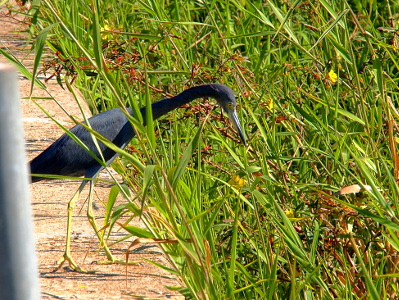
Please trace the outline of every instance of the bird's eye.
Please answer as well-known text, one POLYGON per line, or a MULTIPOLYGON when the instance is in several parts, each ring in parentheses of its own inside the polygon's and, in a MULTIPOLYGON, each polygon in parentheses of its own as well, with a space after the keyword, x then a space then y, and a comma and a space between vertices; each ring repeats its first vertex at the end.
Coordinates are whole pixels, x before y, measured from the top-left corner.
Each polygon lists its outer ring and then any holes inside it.
POLYGON ((226 107, 230 109, 234 109, 234 104, 230 102, 231 103, 227 103, 226 107))

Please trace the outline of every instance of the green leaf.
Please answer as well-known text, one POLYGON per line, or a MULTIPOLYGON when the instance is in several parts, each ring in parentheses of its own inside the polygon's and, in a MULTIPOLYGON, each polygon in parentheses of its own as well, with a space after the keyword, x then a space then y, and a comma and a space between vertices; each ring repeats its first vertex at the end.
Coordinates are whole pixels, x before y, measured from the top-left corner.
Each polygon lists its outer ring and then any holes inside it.
POLYGON ((142 228, 137 227, 132 225, 123 225, 122 227, 131 234, 137 237, 142 238, 155 238, 153 234, 147 230, 142 228))
MULTIPOLYGON (((58 23, 55 23, 48 26, 39 32, 39 33, 35 41, 34 47, 35 51, 35 55, 34 59, 32 77, 36 78, 37 71, 39 66, 41 62, 41 58, 43 53, 46 40, 48 33, 56 26, 58 26, 58 23)), ((31 85, 30 95, 32 95, 35 81, 32 80, 31 85)))

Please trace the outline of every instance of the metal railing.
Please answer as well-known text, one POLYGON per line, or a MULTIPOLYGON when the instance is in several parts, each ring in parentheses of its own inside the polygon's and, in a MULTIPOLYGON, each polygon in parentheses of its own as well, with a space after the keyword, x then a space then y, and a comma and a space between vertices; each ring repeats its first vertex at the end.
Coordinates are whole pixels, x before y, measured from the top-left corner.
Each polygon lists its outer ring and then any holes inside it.
POLYGON ((40 291, 38 277, 37 259, 36 259, 29 189, 28 167, 26 161, 22 117, 21 113, 17 73, 12 66, 0 63, 0 300, 33 300, 40 299, 40 291))

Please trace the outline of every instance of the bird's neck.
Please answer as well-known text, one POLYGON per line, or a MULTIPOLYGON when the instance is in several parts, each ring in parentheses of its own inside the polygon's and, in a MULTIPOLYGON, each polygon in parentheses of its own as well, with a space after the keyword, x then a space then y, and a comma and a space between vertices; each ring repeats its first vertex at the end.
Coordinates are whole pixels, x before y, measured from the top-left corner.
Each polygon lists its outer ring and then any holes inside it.
MULTIPOLYGON (((167 98, 152 104, 152 109, 153 119, 156 119, 179 107, 192 101, 197 98, 210 97, 215 98, 218 96, 219 92, 214 88, 210 85, 201 85, 203 86, 198 86, 190 88, 175 96, 171 98, 167 98)), ((142 114, 145 118, 145 108, 142 108, 142 114)))

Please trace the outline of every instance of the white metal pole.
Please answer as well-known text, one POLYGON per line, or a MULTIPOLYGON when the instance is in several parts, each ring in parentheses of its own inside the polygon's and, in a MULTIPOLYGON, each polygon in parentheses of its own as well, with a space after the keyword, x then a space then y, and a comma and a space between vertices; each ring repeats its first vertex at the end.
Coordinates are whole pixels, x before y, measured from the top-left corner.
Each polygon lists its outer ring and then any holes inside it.
POLYGON ((38 277, 37 261, 35 251, 29 189, 28 168, 26 162, 22 118, 21 113, 17 73, 13 66, 0 63, 0 300, 33 300, 40 299, 40 291, 38 277))

